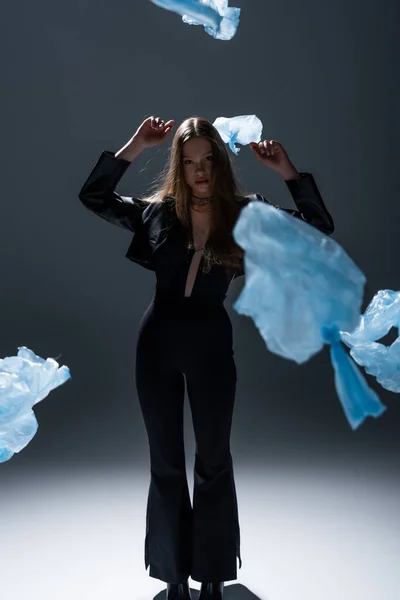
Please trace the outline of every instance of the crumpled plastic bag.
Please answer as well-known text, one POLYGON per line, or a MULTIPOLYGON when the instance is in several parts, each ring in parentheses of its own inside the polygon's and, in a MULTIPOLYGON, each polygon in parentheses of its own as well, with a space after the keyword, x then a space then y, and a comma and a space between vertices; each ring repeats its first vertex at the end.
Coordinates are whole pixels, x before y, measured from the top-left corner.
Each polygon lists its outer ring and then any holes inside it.
POLYGON ((223 141, 228 144, 231 151, 237 155, 241 149, 234 144, 239 143, 243 145, 247 145, 251 142, 260 142, 262 133, 263 125, 260 119, 255 115, 243 115, 229 118, 223 117, 219 117, 214 121, 213 126, 217 129, 221 136, 223 141))
POLYGON ((352 332, 341 332, 341 339, 351 348, 350 353, 354 360, 360 365, 364 367, 367 373, 375 377, 382 387, 390 391, 400 393, 400 340, 399 336, 389 347, 376 341, 383 337, 394 327, 399 331, 400 327, 400 291, 380 290, 372 299, 358 325, 352 332))
POLYGON ((155 4, 160 7, 178 14, 182 16, 182 21, 191 25, 202 25, 207 33, 215 39, 224 40, 229 40, 233 38, 238 28, 240 17, 240 8, 228 7, 228 0, 150 0, 155 4))
POLYGON ((36 433, 38 426, 32 407, 47 396, 52 390, 61 385, 70 378, 70 370, 65 366, 59 367, 58 363, 52 358, 44 359, 36 355, 26 347, 20 347, 17 355, 0 359, 0 462, 4 462, 10 459, 14 453, 21 451, 31 440, 36 433))
POLYGON ((243 208, 233 232, 236 242, 244 249, 245 285, 233 308, 238 312, 251 317, 270 351, 300 364, 308 360, 323 348, 324 344, 330 344, 332 365, 335 371, 335 383, 337 392, 350 426, 355 430, 367 416, 379 416, 385 409, 377 395, 368 385, 364 377, 341 345, 341 331, 352 331, 358 325, 365 282, 365 276, 339 244, 311 225, 273 206, 255 200, 243 208))

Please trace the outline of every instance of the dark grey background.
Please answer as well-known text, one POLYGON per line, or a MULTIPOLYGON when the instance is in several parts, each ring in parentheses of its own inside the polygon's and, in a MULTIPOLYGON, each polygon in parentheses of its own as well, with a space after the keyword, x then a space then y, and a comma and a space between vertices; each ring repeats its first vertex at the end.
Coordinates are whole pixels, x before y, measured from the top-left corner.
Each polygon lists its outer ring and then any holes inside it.
MULTIPOLYGON (((154 275, 123 258, 130 241, 129 233, 111 226, 86 211, 77 198, 79 190, 102 149, 117 150, 129 139, 143 119, 153 114, 178 121, 195 114, 210 118, 256 113, 264 123, 264 137, 281 140, 298 169, 312 171, 336 223, 335 237, 368 277, 364 307, 379 288, 399 289, 398 108, 400 104, 398 57, 399 2, 294 0, 234 0, 242 9, 239 31, 231 42, 215 41, 200 28, 182 24, 179 17, 144 0, 71 0, 67 3, 24 0, 8 4, 2 30, 2 113, 1 316, 0 356, 15 355, 18 346, 26 345, 40 355, 57 357, 71 368, 72 380, 49 395, 35 410, 40 428, 30 445, 1 467, 3 474, 62 462, 74 465, 147 460, 147 440, 136 395, 134 377, 135 344, 140 319, 153 294, 154 275)), ((268 353, 252 322, 231 310, 242 284, 234 283, 226 303, 234 324, 235 350, 239 379, 231 445, 235 461, 273 463, 277 457, 292 461, 337 461, 364 456, 385 468, 399 463, 400 399, 369 380, 389 409, 378 420, 369 420, 352 433, 337 398, 327 349, 301 367, 268 353)), ((234 161, 239 178, 249 192, 260 192, 279 205, 293 206, 283 180, 258 163, 246 146, 234 161)), ((121 193, 143 193, 164 164, 166 146, 142 156, 131 167, 118 188, 121 193)))

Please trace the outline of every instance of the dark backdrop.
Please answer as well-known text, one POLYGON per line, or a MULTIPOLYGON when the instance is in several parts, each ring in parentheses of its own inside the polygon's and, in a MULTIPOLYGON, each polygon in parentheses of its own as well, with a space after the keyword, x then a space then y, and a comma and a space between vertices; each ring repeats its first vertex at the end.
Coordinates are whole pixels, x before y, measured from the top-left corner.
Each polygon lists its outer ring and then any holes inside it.
MULTIPOLYGON (((22 0, 9 6, 2 27, 2 111, 1 316, 0 356, 14 355, 22 344, 44 357, 53 356, 71 368, 72 379, 35 408, 40 430, 28 447, 1 467, 3 474, 64 462, 78 466, 109 461, 147 460, 148 447, 134 383, 135 344, 140 319, 153 294, 154 275, 123 258, 131 235, 91 215, 78 201, 78 191, 103 148, 116 151, 129 139, 143 119, 153 114, 178 121, 195 114, 210 118, 256 113, 264 123, 263 137, 281 140, 298 169, 312 171, 336 225, 335 237, 368 277, 364 307, 379 288, 399 289, 398 109, 399 105, 398 34, 399 4, 394 1, 338 0, 322 3, 318 0, 267 2, 260 0, 234 0, 243 9, 238 34, 229 42, 215 41, 200 28, 182 24, 179 17, 144 0, 72 0, 67 3, 22 0)), ((239 381, 231 444, 236 461, 272 463, 279 457, 291 461, 337 461, 363 455, 385 468, 399 460, 400 399, 369 380, 389 409, 380 419, 366 421, 357 432, 351 432, 334 390, 333 375, 327 349, 301 367, 269 353, 250 319, 237 315, 231 307, 243 284, 235 281, 226 303, 234 325, 235 349, 239 381)), ((294 206, 283 180, 258 163, 247 146, 234 161, 238 176, 249 192, 259 192, 282 206, 294 206)), ((131 167, 118 188, 121 193, 142 194, 164 164, 167 146, 143 154, 131 167)))

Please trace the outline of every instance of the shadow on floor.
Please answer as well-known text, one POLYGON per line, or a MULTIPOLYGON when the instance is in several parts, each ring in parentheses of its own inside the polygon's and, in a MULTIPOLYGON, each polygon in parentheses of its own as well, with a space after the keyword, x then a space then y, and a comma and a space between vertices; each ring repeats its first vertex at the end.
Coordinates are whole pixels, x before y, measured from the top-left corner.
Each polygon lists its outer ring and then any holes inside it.
MULTIPOLYGON (((233 584, 229 585, 224 585, 224 600, 269 600, 266 598, 261 598, 256 595, 250 591, 247 587, 241 584, 233 584)), ((166 596, 166 587, 156 595, 152 600, 165 600, 166 596)), ((196 589, 190 588, 192 600, 197 600, 200 592, 196 589)))

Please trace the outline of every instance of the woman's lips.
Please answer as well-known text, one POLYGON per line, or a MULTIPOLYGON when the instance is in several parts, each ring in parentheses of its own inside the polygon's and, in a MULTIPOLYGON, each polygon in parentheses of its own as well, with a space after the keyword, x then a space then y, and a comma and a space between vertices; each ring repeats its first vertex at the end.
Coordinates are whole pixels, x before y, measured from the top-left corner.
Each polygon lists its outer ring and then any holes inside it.
POLYGON ((204 179, 200 180, 198 180, 197 179, 196 184, 201 184, 208 183, 208 180, 204 179))

